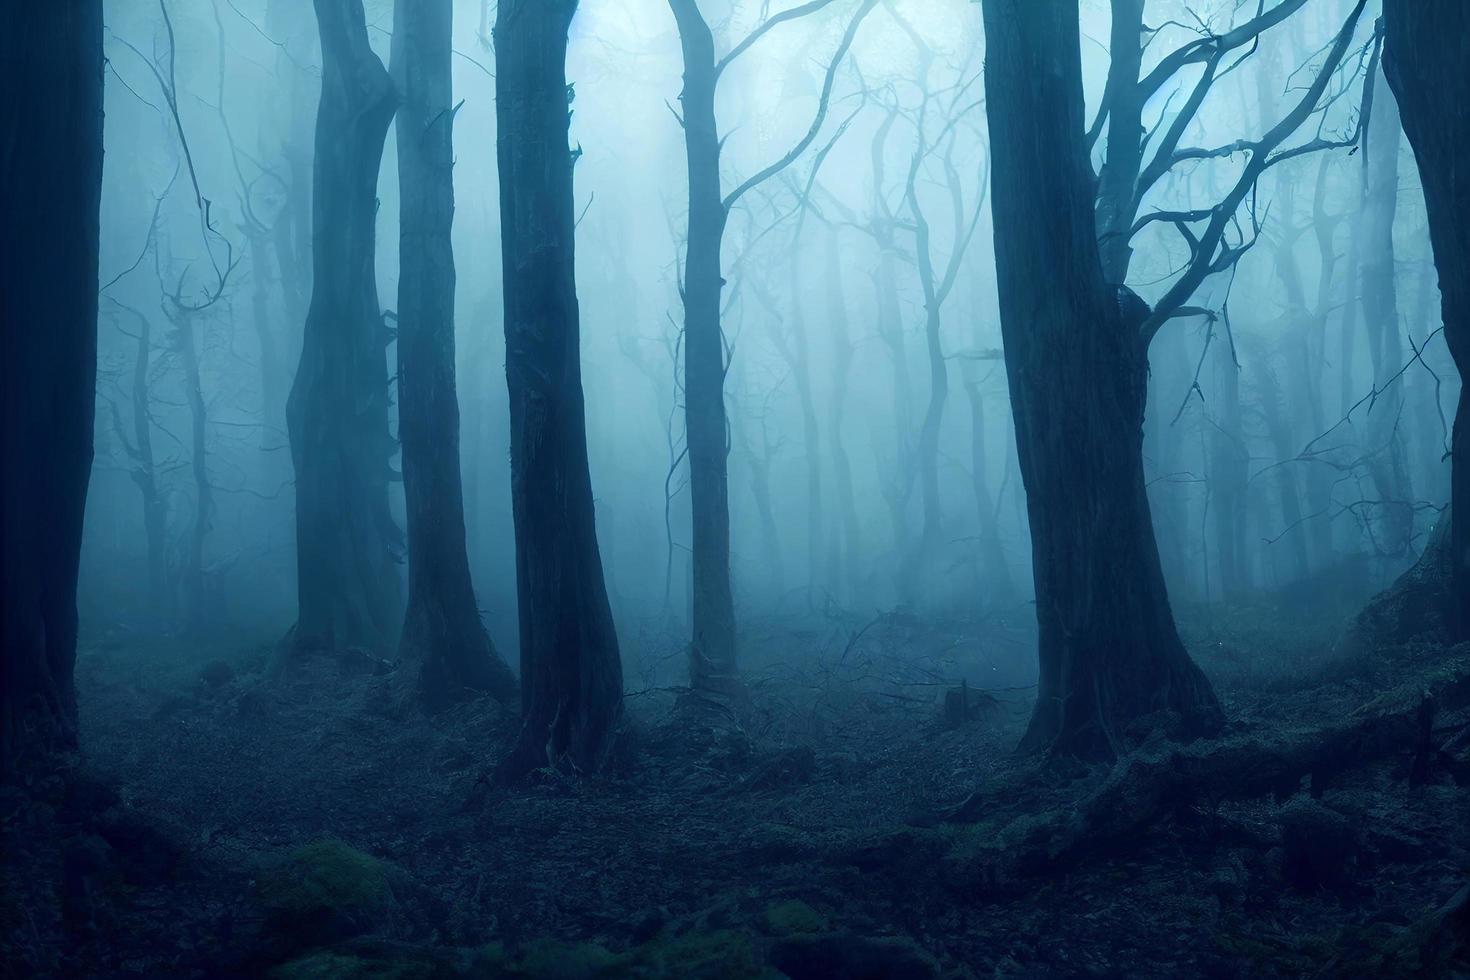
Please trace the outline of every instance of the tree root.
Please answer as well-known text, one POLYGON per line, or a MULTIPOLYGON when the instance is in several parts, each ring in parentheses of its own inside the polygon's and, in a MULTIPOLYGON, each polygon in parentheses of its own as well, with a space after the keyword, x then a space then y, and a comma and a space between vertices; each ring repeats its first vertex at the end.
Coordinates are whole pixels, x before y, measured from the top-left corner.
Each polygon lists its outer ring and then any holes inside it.
POLYGON ((1435 719, 1470 708, 1470 644, 1447 650, 1443 661, 1412 683, 1368 703, 1339 723, 1317 729, 1260 733, 1188 745, 1154 742, 1121 760, 1097 786, 1076 802, 1061 802, 1040 814, 1016 812, 1027 805, 1013 785, 974 794, 946 817, 949 823, 985 823, 996 831, 963 847, 962 863, 983 881, 1001 881, 1070 864, 1097 852, 1114 852, 1146 839, 1148 829, 1174 815, 1228 801, 1273 795, 1280 800, 1297 793, 1307 781, 1314 796, 1347 772, 1400 758, 1411 783, 1424 781, 1444 751, 1435 745, 1435 719))

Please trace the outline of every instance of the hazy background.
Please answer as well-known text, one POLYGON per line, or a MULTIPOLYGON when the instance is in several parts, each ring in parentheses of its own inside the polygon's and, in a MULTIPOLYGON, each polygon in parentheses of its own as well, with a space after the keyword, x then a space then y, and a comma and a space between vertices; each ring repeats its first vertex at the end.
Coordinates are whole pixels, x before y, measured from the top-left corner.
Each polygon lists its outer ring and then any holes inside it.
MULTIPOLYGON (((904 604, 929 617, 1029 616, 1029 545, 999 345, 988 200, 941 312, 950 386, 941 437, 944 553, 919 581, 898 581, 901 560, 919 529, 917 485, 898 508, 930 388, 911 212, 903 194, 926 94, 924 147, 939 141, 958 91, 962 108, 982 98, 980 8, 963 0, 895 0, 935 55, 925 90, 916 47, 884 6, 869 16, 838 75, 828 122, 810 152, 738 205, 725 239, 733 570, 738 617, 867 614, 904 604), (795 323, 800 319, 817 423, 821 534, 813 541, 795 323), (884 316, 880 252, 870 228, 880 194, 901 225, 892 233, 898 319, 884 316), (826 160, 795 248, 796 206, 814 157, 848 120, 826 160), (844 524, 833 449, 840 443, 850 464, 855 522, 844 524), (873 141, 890 104, 900 109, 884 146, 885 181, 874 188, 873 141), (982 545, 993 528, 1005 559, 1002 576, 982 545), (991 497, 988 514, 977 504, 977 474, 991 497), (985 437, 978 475, 974 419, 985 437)), ((82 615, 91 627, 143 631, 181 629, 177 579, 199 516, 192 387, 203 405, 204 472, 213 494, 202 563, 218 626, 283 633, 296 614, 292 476, 283 420, 305 309, 290 283, 309 279, 309 252, 283 263, 276 237, 309 196, 311 121, 320 75, 306 0, 172 0, 173 47, 155 3, 109 2, 102 272, 101 314, 97 448, 83 560, 82 615), (136 440, 139 379, 143 377, 171 584, 164 603, 150 602, 136 440), (217 289, 229 255, 238 260, 213 306, 176 324, 165 313, 163 290, 198 301, 217 289), (166 91, 170 85, 215 231, 203 231, 166 91), (139 373, 140 316, 151 326, 139 373)), ((1408 564, 1448 494, 1445 421, 1458 384, 1438 329, 1439 303, 1413 154, 1400 142, 1391 255, 1368 254, 1361 153, 1311 154, 1268 171, 1257 194, 1262 236, 1233 274, 1207 280, 1195 303, 1218 308, 1229 291, 1229 325, 1197 318, 1170 323, 1155 343, 1145 450, 1161 550, 1175 604, 1219 601, 1255 591, 1371 589, 1408 564), (1358 267, 1370 259, 1391 263, 1403 362, 1428 339, 1425 354, 1369 412, 1375 373, 1361 309, 1358 267), (1387 502, 1372 474, 1394 442, 1402 447, 1411 495, 1387 502), (1415 526, 1408 550, 1384 544, 1388 506, 1409 507, 1415 526), (1242 571, 1221 568, 1220 534, 1247 542, 1242 571), (1220 513, 1232 513, 1244 531, 1220 531, 1220 513), (1288 486, 1301 502, 1295 518, 1285 504, 1288 486)), ((687 193, 678 106, 682 58, 672 16, 662 0, 583 0, 573 28, 567 75, 573 89, 583 366, 600 543, 615 615, 632 657, 644 632, 687 630, 689 525, 678 358, 679 268, 687 193)), ((503 652, 513 650, 516 633, 495 152, 494 61, 477 0, 456 5, 456 229, 459 389, 470 560, 486 624, 503 652)), ((719 88, 727 188, 783 154, 810 124, 825 67, 853 5, 780 27, 738 61, 719 88)), ((1214 87, 1184 144, 1211 145, 1257 134, 1276 120, 1347 10, 1340 0, 1317 0, 1264 37, 1259 52, 1214 87)), ((940 149, 921 162, 916 186, 941 271, 984 190, 988 170, 983 103, 947 131, 962 206, 958 225, 940 149)), ((1193 4, 1150 3, 1150 24, 1161 28, 1144 62, 1190 38, 1198 15, 1220 30, 1256 5, 1216 0, 1193 4)), ((1239 156, 1175 170, 1143 207, 1208 207, 1237 172, 1239 156)), ((380 181, 378 269, 380 305, 396 307, 398 228, 394 139, 388 138, 380 181)), ((1186 255, 1172 227, 1160 223, 1138 238, 1130 286, 1155 298, 1186 255)), ((1091 114, 1107 68, 1108 4, 1084 2, 1084 61, 1091 114)), ((702 3, 724 49, 783 3, 702 3)), ((1309 125, 1345 132, 1357 115, 1359 82, 1309 125)), ((372 41, 387 62, 391 4, 368 2, 372 41)), ((1153 122, 1182 94, 1167 88, 1144 115, 1153 122)), ((1366 16, 1354 52, 1373 28, 1366 16)))

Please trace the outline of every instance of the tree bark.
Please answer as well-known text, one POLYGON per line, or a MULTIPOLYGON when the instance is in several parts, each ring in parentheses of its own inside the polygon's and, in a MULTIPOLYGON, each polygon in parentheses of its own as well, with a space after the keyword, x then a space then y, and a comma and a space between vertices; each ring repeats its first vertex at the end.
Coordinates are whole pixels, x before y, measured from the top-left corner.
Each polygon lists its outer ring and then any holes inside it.
POLYGON ((5 466, 0 514, 0 580, 0 783, 46 767, 55 755, 77 747, 77 715, 73 673, 77 636, 76 589, 86 495, 93 453, 97 335, 99 219, 102 172, 103 88, 102 4, 97 0, 73 0, 63 3, 12 3, 0 15, 0 70, 7 95, 0 113, 0 181, 7 190, 4 220, 0 222, 0 396, 5 466))
POLYGON ((361 0, 315 0, 322 50, 322 91, 317 120, 313 202, 313 286, 300 363, 286 409, 296 484, 299 616, 291 642, 296 650, 366 647, 381 653, 392 649, 401 608, 396 562, 402 541, 389 509, 388 485, 393 444, 388 425, 387 333, 378 302, 374 270, 378 171, 387 130, 398 103, 389 75, 370 47, 361 0))
POLYGON ((1465 179, 1464 149, 1470 145, 1470 117, 1463 108, 1470 103, 1470 72, 1466 71, 1466 39, 1470 37, 1470 6, 1456 0, 1385 0, 1385 73, 1397 99, 1403 126, 1419 166, 1440 288, 1445 338, 1462 380, 1452 439, 1451 499, 1450 558, 1451 613, 1457 638, 1470 637, 1470 521, 1463 516, 1470 512, 1470 182, 1465 179))
POLYGON ((743 696, 737 668, 733 600, 730 578, 730 542, 727 458, 727 421, 724 397, 725 352, 720 313, 722 240, 728 214, 721 195, 719 139, 715 114, 716 63, 713 37, 694 0, 670 0, 680 34, 684 67, 682 105, 689 189, 687 252, 684 271, 686 432, 692 513, 693 633, 690 649, 691 688, 697 697, 727 699, 743 696))
POLYGON ((569 113, 565 63, 568 32, 576 0, 499 0, 494 37, 497 65, 497 152, 499 169, 507 379, 510 399, 512 492, 520 624, 522 728, 517 745, 500 769, 503 778, 515 779, 539 767, 568 765, 581 772, 597 772, 606 759, 622 707, 622 669, 596 536, 580 367, 579 311, 575 287, 573 157, 568 144, 569 113))
POLYGON ((1169 607, 1145 491, 1141 433, 1146 397, 1147 351, 1140 330, 1149 310, 1133 293, 1105 281, 1095 226, 1093 184, 1085 142, 1077 3, 984 0, 987 52, 985 71, 992 164, 994 226, 1002 330, 1022 478, 1027 492, 1039 630, 1040 675, 1037 705, 1021 747, 1092 759, 1111 759, 1128 743, 1135 723, 1159 712, 1175 715, 1180 732, 1203 732, 1219 726, 1222 712, 1207 680, 1182 647, 1169 607))
POLYGON ((467 557, 460 451, 460 420, 455 371, 455 269, 451 237, 453 214, 452 0, 396 0, 391 65, 402 99, 396 122, 401 215, 397 353, 398 359, 399 427, 407 517, 408 601, 398 648, 402 659, 419 664, 419 694, 430 708, 442 707, 465 689, 484 691, 503 700, 515 695, 515 678, 494 649, 479 615, 467 557))

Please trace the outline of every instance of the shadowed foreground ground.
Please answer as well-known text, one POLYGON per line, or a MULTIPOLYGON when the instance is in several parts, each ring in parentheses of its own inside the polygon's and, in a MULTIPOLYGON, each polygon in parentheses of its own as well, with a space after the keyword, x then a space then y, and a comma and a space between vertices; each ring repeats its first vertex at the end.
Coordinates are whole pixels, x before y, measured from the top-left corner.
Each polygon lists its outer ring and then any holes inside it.
POLYGON ((1266 604, 1183 616, 1192 646, 1220 685, 1234 723, 1222 743, 1182 748, 1156 740, 1109 774, 1027 766, 1008 756, 1028 711, 1029 689, 1007 670, 1026 634, 997 625, 937 630, 897 617, 803 629, 772 623, 747 636, 756 711, 741 731, 690 731, 671 722, 678 645, 644 636, 647 668, 630 668, 629 726, 614 773, 588 783, 549 774, 525 790, 495 790, 482 777, 514 736, 514 715, 480 700, 427 720, 410 706, 400 674, 367 659, 312 660, 282 675, 270 672, 269 647, 237 640, 211 646, 108 637, 84 648, 78 665, 89 772, 48 804, 3 800, 5 847, 17 856, 4 892, 5 962, 67 975, 496 976, 828 977, 1452 975, 1470 968, 1470 743, 1470 648, 1396 647, 1337 664, 1326 654, 1336 627, 1287 622, 1266 604), (948 683, 960 675, 997 679, 960 717, 941 710, 948 683), (1283 774, 1268 793, 1245 785, 1273 765, 1283 774), (1331 738, 1335 749, 1298 758, 1297 747, 1331 738))

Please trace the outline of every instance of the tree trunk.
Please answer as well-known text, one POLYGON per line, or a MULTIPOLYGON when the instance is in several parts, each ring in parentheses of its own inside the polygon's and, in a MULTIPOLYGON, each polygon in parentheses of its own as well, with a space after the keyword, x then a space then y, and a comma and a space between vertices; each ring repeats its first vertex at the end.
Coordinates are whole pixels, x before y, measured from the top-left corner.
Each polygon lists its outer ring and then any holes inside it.
POLYGON ((77 637, 76 589, 86 495, 93 451, 97 340, 99 213, 102 175, 103 83, 102 4, 96 0, 62 2, 8 4, 0 16, 0 58, 7 94, 0 118, 0 173, 8 195, 0 231, 0 394, 4 468, 0 529, 1 577, 0 652, 0 783, 20 776, 78 745, 73 671, 77 637))
POLYGON ((460 421, 455 372, 455 269, 451 238, 454 207, 451 68, 452 0, 399 0, 395 4, 391 63, 402 100, 396 119, 401 218, 397 356, 398 360, 399 427, 407 518, 408 600, 399 647, 400 657, 419 664, 419 694, 430 708, 442 707, 464 689, 483 690, 504 701, 515 694, 515 678, 493 647, 478 612, 467 556, 460 455, 460 421))
POLYGON ((671 0, 681 39, 684 69, 682 98, 689 190, 687 253, 684 270, 685 344, 685 408, 692 515, 693 635, 690 650, 690 685, 696 697, 721 700, 741 697, 736 657, 735 628, 730 572, 726 407, 724 400, 725 353, 720 314, 722 237, 728 215, 721 197, 719 143, 714 104, 716 77, 713 37, 694 0, 671 0))
POLYGON ((507 383, 510 397, 512 506, 515 530, 521 654, 522 730, 516 747, 501 768, 502 777, 515 779, 539 767, 568 765, 581 772, 596 772, 606 759, 622 709, 622 670, 596 535, 580 365, 579 320, 574 259, 573 157, 568 143, 569 113, 564 54, 576 0, 499 0, 494 37, 497 62, 497 152, 499 169, 507 383))
POLYGON ((1002 332, 1022 478, 1027 492, 1039 628, 1040 677, 1037 704, 1021 747, 1092 759, 1111 759, 1133 737, 1135 724, 1156 713, 1170 712, 1182 732, 1217 728, 1222 715, 1210 684, 1182 647, 1169 607, 1145 491, 1141 432, 1146 398, 1147 352, 1139 330, 1148 310, 1131 292, 1105 282, 1096 238, 1092 181, 1085 143, 1077 3, 1032 3, 1027 0, 984 0, 987 52, 985 75, 992 152, 993 208, 1002 332))
POLYGON ((1385 0, 1385 73, 1397 99, 1403 127, 1418 161, 1440 288, 1445 337, 1462 381, 1452 440, 1451 499, 1450 568, 1453 627, 1458 638, 1470 637, 1470 521, 1463 516, 1470 513, 1470 181, 1465 180, 1465 147, 1470 144, 1470 75, 1465 66, 1465 39, 1470 36, 1470 7, 1459 0, 1385 0))
POLYGON ((169 599, 166 548, 166 522, 167 508, 158 486, 156 461, 152 441, 152 422, 150 373, 152 365, 152 323, 145 315, 129 307, 122 307, 132 314, 137 324, 137 332, 134 336, 135 350, 131 391, 132 423, 133 436, 130 442, 123 430, 120 414, 115 416, 115 427, 134 464, 130 475, 140 493, 146 548, 148 592, 148 616, 154 628, 161 628, 171 615, 172 605, 169 599))
POLYGON ((299 618, 291 641, 296 650, 363 646, 382 653, 393 648, 401 600, 396 563, 402 540, 389 510, 388 481, 393 445, 388 426, 387 333, 378 303, 374 270, 378 172, 386 133, 398 102, 391 81, 370 46, 361 0, 314 0, 322 44, 322 91, 317 120, 313 204, 313 288, 297 375, 288 400, 287 413, 296 484, 299 618))
POLYGON ((1376 512, 1370 515, 1369 527, 1378 527, 1373 542, 1376 552, 1388 558, 1401 558, 1410 552, 1414 521, 1413 497, 1403 431, 1406 382, 1395 378, 1402 368, 1403 356, 1398 313, 1393 229, 1398 195, 1398 159, 1402 136, 1399 115, 1391 90, 1379 78, 1375 85, 1364 155, 1363 234, 1360 274, 1363 320, 1367 335, 1374 387, 1379 393, 1369 410, 1366 431, 1367 467, 1379 500, 1376 512))

